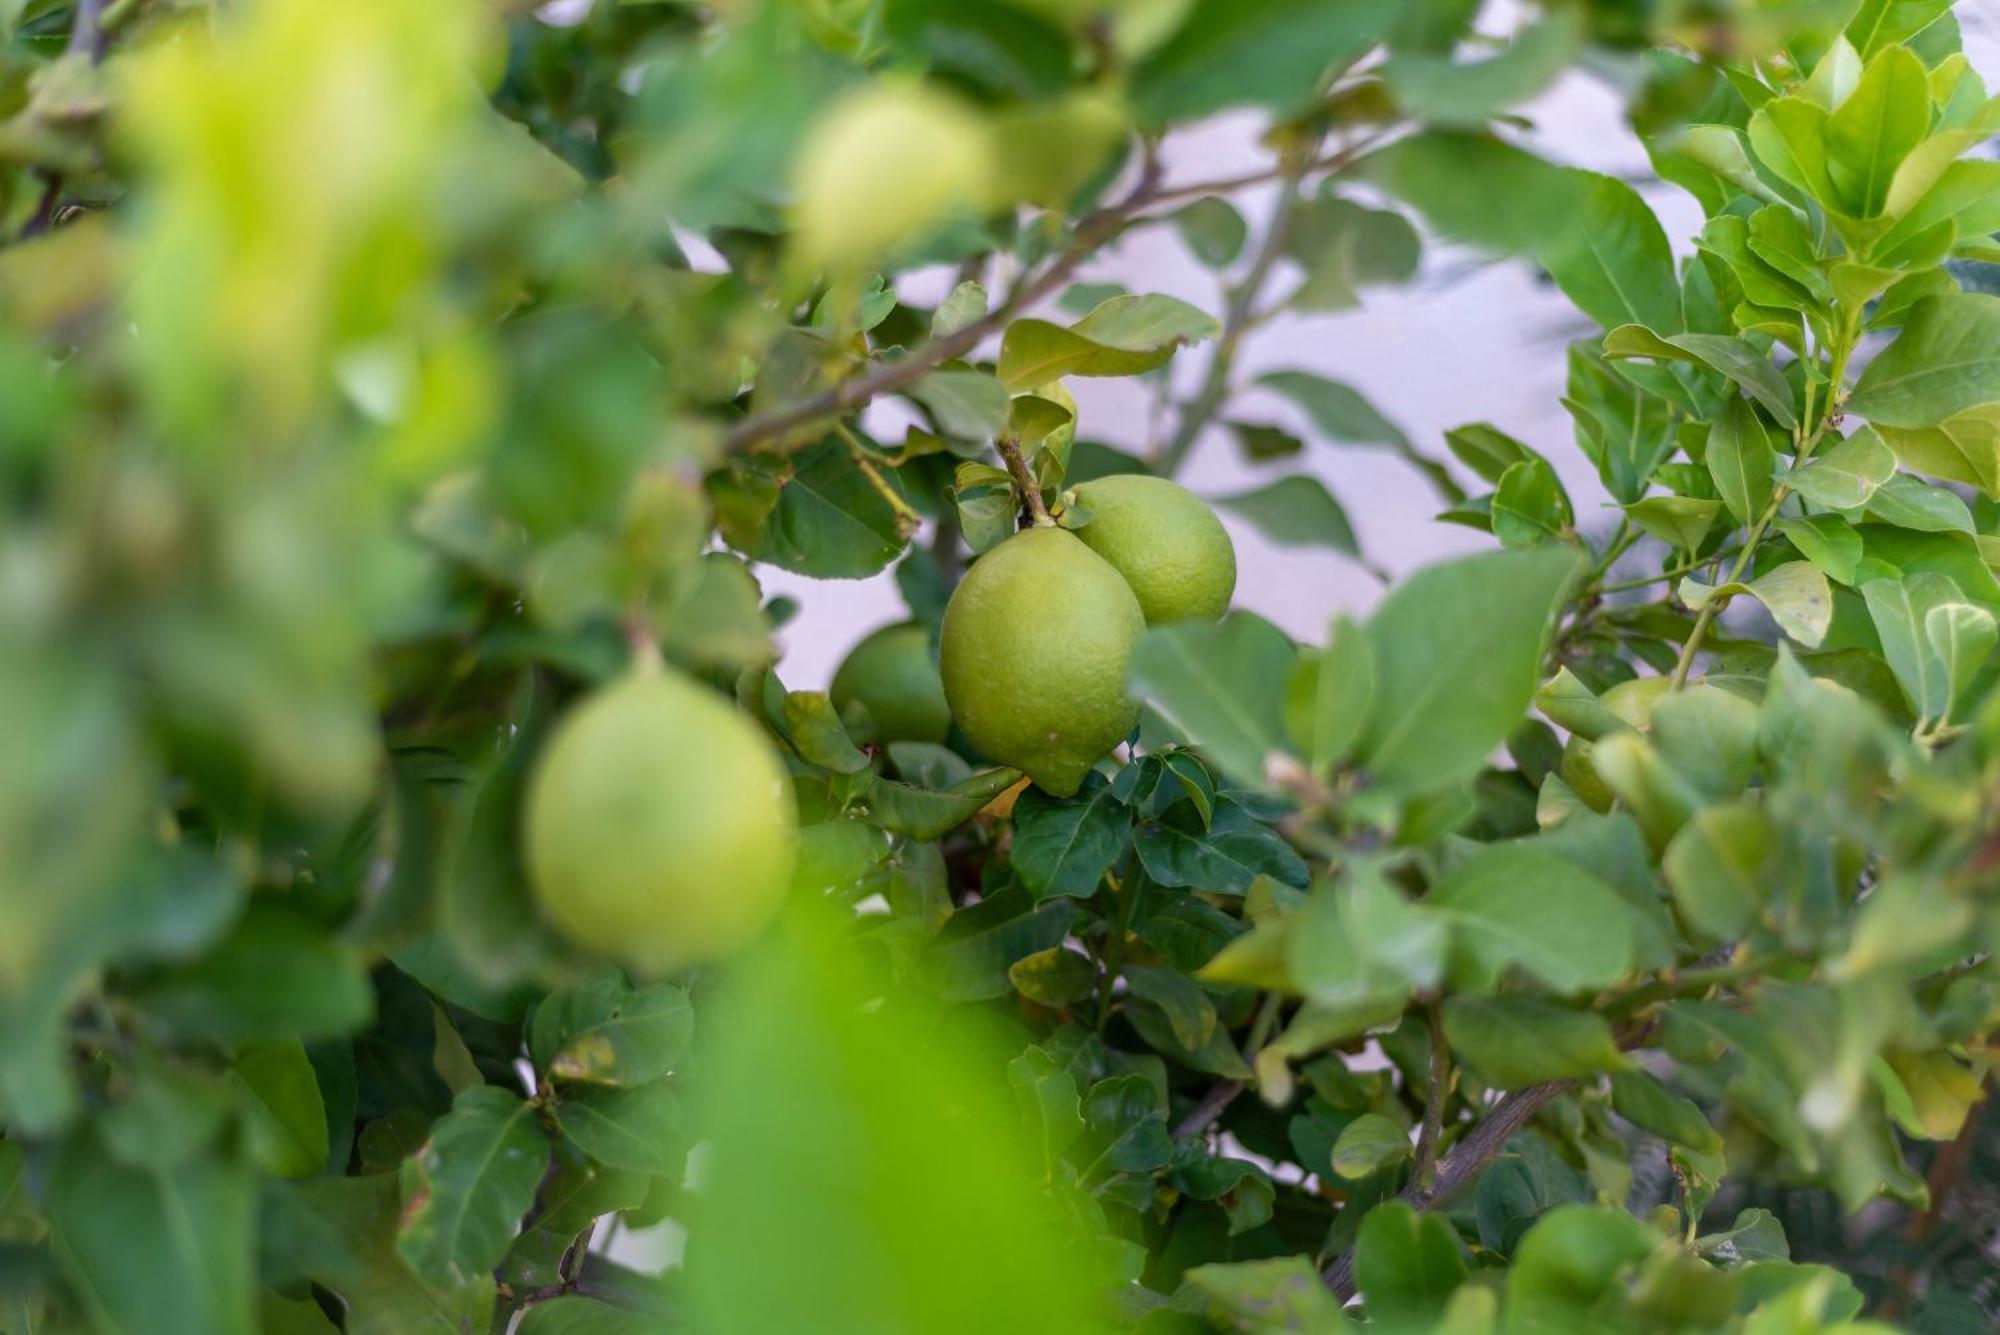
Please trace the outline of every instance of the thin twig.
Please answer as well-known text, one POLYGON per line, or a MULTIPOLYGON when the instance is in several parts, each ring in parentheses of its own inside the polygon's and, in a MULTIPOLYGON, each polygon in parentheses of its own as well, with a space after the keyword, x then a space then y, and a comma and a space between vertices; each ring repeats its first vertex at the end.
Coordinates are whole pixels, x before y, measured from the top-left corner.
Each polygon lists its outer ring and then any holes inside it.
POLYGON ((1265 283, 1284 252, 1301 183, 1309 164, 1296 164, 1280 175, 1280 189, 1265 236, 1243 279, 1233 293, 1225 312, 1221 333, 1209 361, 1202 387, 1180 416, 1174 434, 1152 460, 1155 470, 1165 476, 1174 476, 1199 437, 1227 401, 1237 351, 1250 326, 1252 313, 1265 283))
POLYGON ((1443 1030, 1441 1004, 1433 1003, 1428 1009, 1430 1048, 1425 1108, 1415 1149, 1411 1183, 1419 1189, 1428 1188, 1436 1166, 1436 1156, 1441 1134, 1446 1091, 1449 1078, 1449 1051, 1443 1030))
POLYGON ((1223 1080, 1212 1086, 1197 1104, 1173 1129, 1173 1135, 1179 1137, 1196 1135, 1205 1131, 1247 1087, 1242 1080, 1223 1080))
POLYGON ((1010 435, 1003 435, 996 442, 996 447, 1025 503, 1035 527, 1053 527, 1055 522, 1048 511, 1039 482, 1025 462, 1017 438, 1010 435))
MULTIPOLYGON (((1500 1101, 1454 1151, 1437 1164, 1434 1183, 1425 1188, 1413 1182, 1395 1198, 1421 1210, 1435 1201, 1448 1198, 1474 1178, 1540 1109, 1573 1087, 1576 1082, 1567 1080, 1525 1087, 1510 1094, 1500 1101)), ((1355 1295, 1352 1248, 1323 1270, 1323 1280, 1343 1302, 1355 1295)))
POLYGON ((843 415, 861 408, 878 396, 905 388, 945 363, 968 353, 990 334, 1010 323, 1021 311, 1054 293, 1097 248, 1117 233, 1137 210, 1152 200, 1157 184, 1158 162, 1149 154, 1139 179, 1123 199, 1089 216, 1079 225, 1070 246, 1040 274, 1019 284, 996 310, 958 330, 934 339, 901 361, 884 364, 807 399, 745 418, 725 433, 726 448, 738 450, 826 417, 843 415))

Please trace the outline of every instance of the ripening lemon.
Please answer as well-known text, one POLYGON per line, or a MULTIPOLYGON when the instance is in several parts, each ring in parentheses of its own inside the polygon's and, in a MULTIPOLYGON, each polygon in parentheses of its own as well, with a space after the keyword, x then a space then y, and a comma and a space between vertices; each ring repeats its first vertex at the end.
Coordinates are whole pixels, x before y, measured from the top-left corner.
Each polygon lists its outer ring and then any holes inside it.
MULTIPOLYGON (((1665 675, 1630 679, 1614 684, 1599 696, 1601 703, 1622 721, 1641 732, 1649 732, 1654 708, 1672 689, 1671 679, 1665 675)), ((1563 749, 1558 772, 1588 807, 1599 812, 1609 811, 1616 796, 1598 772, 1592 758, 1594 744, 1579 736, 1572 736, 1563 749)))
POLYGON ((799 154, 795 190, 795 243, 803 262, 837 268, 868 264, 895 247, 912 241, 955 209, 978 206, 990 193, 994 162, 989 128, 970 104, 926 85, 886 82, 866 85, 838 100, 813 128, 799 154))
POLYGON ((1039 526, 1011 536, 974 563, 954 593, 944 617, 941 645, 942 678, 953 715, 969 739, 991 759, 1023 770, 1043 788, 1059 797, 1073 795, 1094 763, 1126 736, 1136 720, 1136 707, 1127 699, 1126 682, 1130 654, 1146 623, 1137 600, 1121 575, 1070 531, 1039 526))
POLYGON ((659 669, 631 674, 581 700, 562 718, 529 779, 524 849, 532 888, 546 916, 570 941, 653 975, 730 954, 756 936, 776 914, 791 875, 796 849, 796 820, 785 770, 756 728, 715 694, 678 675, 659 669))
POLYGON ((920 624, 904 623, 881 628, 863 639, 848 655, 832 678, 830 696, 835 708, 845 714, 856 702, 865 709, 874 732, 866 740, 878 742, 903 741, 943 743, 952 720, 928 630, 920 624))
POLYGON ((1078 502, 1091 517, 1076 534, 1120 573, 1131 586, 1150 626, 1191 620, 1216 621, 1227 609, 1235 586, 1236 566, 1233 544, 1219 520, 1201 499, 1168 479, 1142 474, 1116 474, 1085 482, 1073 488, 1078 502))

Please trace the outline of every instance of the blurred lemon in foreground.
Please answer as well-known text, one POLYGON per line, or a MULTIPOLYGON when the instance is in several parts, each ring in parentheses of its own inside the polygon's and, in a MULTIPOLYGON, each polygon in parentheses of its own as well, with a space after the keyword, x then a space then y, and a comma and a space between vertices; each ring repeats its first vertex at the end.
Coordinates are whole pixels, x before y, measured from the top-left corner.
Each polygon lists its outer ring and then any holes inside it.
POLYGON ((1190 620, 1216 621, 1227 609, 1236 583, 1236 561, 1232 543, 1217 517, 1201 499, 1168 479, 1141 474, 1117 474, 1082 483, 1073 490, 1078 502, 1091 518, 1076 534, 1120 573, 1132 588, 1150 626, 1190 620))
POLYGON ((663 973, 728 954, 754 938, 776 913, 790 878, 796 847, 795 817, 784 769, 758 730, 718 697, 682 677, 657 670, 633 674, 584 698, 560 721, 529 782, 525 832, 527 865, 533 890, 548 919, 572 942, 650 973, 663 973))
POLYGON ((916 85, 874 84, 837 102, 810 134, 800 152, 796 188, 796 241, 801 259, 811 266, 862 266, 899 245, 914 240, 955 208, 978 205, 989 193, 993 158, 988 128, 967 105, 942 92, 916 85))
POLYGON ((864 708, 873 727, 872 742, 904 741, 943 742, 950 726, 950 712, 928 630, 920 624, 906 623, 881 628, 863 639, 846 657, 831 681, 830 696, 835 708, 845 715, 854 703, 864 708))
MULTIPOLYGON (((1671 678, 1664 676, 1650 676, 1618 682, 1601 693, 1599 701, 1626 724, 1642 732, 1649 731, 1654 708, 1672 689, 1671 678)), ((1616 799, 1615 794, 1599 773, 1593 760, 1594 744, 1580 736, 1571 736, 1564 746, 1558 772, 1588 807, 1601 813, 1608 811, 1616 799)))
POLYGON ((974 563, 954 593, 942 624, 941 667, 952 714, 971 741, 991 759, 1023 770, 1039 785, 1057 796, 1073 795, 1091 766, 1131 730, 1137 715, 1125 692, 1129 658, 1145 622, 1139 604, 1119 573, 1066 530, 1040 526, 1009 537, 974 563))

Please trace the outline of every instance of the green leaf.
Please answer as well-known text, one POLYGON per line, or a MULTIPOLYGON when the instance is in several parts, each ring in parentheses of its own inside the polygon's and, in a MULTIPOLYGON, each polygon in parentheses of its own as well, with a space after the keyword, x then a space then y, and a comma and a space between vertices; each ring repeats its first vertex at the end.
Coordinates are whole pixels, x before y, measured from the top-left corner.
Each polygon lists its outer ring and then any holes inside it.
POLYGON ((1529 447, 1490 424, 1481 422, 1469 424, 1447 431, 1445 435, 1447 446, 1453 455, 1487 482, 1497 484, 1508 469, 1517 463, 1540 457, 1529 447))
POLYGON ((1835 207, 1840 200, 1828 171, 1827 127, 1829 118, 1826 109, 1801 96, 1788 96, 1771 99, 1752 113, 1747 130, 1749 141, 1760 162, 1778 178, 1824 206, 1835 207))
POLYGON ((1607 358, 1645 358, 1687 362, 1718 371, 1742 387, 1783 426, 1790 428, 1798 423, 1790 388, 1769 358, 1748 338, 1700 333, 1663 336, 1646 327, 1627 323, 1612 330, 1604 339, 1604 352, 1607 358))
POLYGON ((693 1034, 693 1012, 685 990, 674 984, 653 984, 633 989, 608 971, 589 982, 550 994, 535 1010, 528 1035, 535 1062, 553 1079, 630 1086, 648 1083, 671 1071, 688 1052, 693 1034))
POLYGON ((301 1045, 296 1039, 281 1039, 246 1045, 235 1054, 230 1072, 253 1102, 253 1124, 258 1130, 258 1143, 266 1147, 260 1159, 267 1171, 286 1177, 307 1177, 328 1168, 329 1140, 327 1113, 316 1074, 301 1045))
POLYGON ((1411 1157, 1413 1150, 1407 1130, 1380 1113, 1366 1113, 1346 1124, 1333 1145, 1331 1160, 1333 1171, 1341 1177, 1355 1181, 1365 1178, 1392 1164, 1411 1157))
POLYGON ((1284 239, 1284 253, 1305 271, 1305 279, 1285 302, 1296 311, 1346 310, 1360 303, 1360 288, 1374 284, 1403 284, 1413 276, 1421 262, 1421 240, 1414 227, 1400 214, 1390 210, 1371 208, 1327 190, 1316 197, 1298 200, 1292 207, 1284 239))
POLYGON ((1322 546, 1352 558, 1360 555, 1357 541, 1344 509, 1317 478, 1301 474, 1281 478, 1247 492, 1212 498, 1214 504, 1244 518, 1273 543, 1283 546, 1322 546))
POLYGON ((1466 1278, 1467 1266, 1450 1224, 1441 1215, 1416 1211, 1399 1199, 1376 1206, 1362 1220, 1355 1244, 1354 1276, 1372 1324, 1395 1330, 1433 1330, 1452 1294, 1466 1278))
POLYGON ((274 1285, 307 1278, 345 1299, 347 1335, 406 1335, 410 1332, 459 1332, 479 1329, 492 1319, 495 1285, 490 1274, 456 1285, 414 1273, 394 1246, 401 1207, 396 1174, 382 1173, 357 1177, 327 1177, 265 1190, 256 1219, 263 1278, 274 1285))
POLYGON ((1506 1307, 1511 1329, 1561 1331, 1592 1329, 1598 1322, 1598 1313, 1627 1301, 1627 1282, 1634 1268, 1660 1246, 1663 1240, 1650 1226, 1617 1207, 1565 1205, 1542 1217, 1522 1238, 1505 1281, 1506 1307))
POLYGON ((1160 821, 1141 824, 1135 841, 1139 857, 1148 875, 1161 886, 1186 887, 1210 894, 1244 894, 1259 875, 1268 875, 1283 883, 1303 887, 1309 876, 1304 862, 1280 835, 1254 818, 1233 800, 1217 799, 1212 821, 1205 827, 1189 807, 1176 807, 1160 821))
POLYGON ((1862 584, 1860 590, 1882 645, 1882 651, 1919 720, 1938 718, 1949 704, 1947 663, 1933 648, 1927 628, 1929 615, 1936 609, 1962 602, 1962 595, 1949 578, 1928 571, 1899 580, 1879 579, 1862 584))
POLYGON ((929 985, 948 1000, 988 999, 1006 995, 1012 985, 1007 971, 1016 960, 1059 944, 1068 934, 1073 910, 1067 900, 1059 898, 1036 905, 1023 888, 1017 897, 1005 894, 989 897, 978 904, 956 912, 934 940, 922 964, 929 985))
POLYGON ((1848 409, 1881 426, 1911 430, 1936 427, 1969 410, 2000 401, 2000 298, 1976 293, 1928 296, 1914 304, 1896 340, 1873 360, 1863 372, 1849 400, 1848 409))
POLYGON ((1581 310, 1608 330, 1634 323, 1652 329, 1676 329, 1680 321, 1680 286, 1665 233, 1654 214, 1632 187, 1611 177, 1577 172, 1583 184, 1576 211, 1538 244, 1534 253, 1561 290, 1581 310))
POLYGON ((1450 997, 1444 1005, 1444 1031, 1453 1052, 1486 1083, 1508 1089, 1626 1069, 1627 1063, 1603 1017, 1523 996, 1450 997))
POLYGON ((1097 986, 1097 968, 1089 956, 1056 945, 1023 957, 1009 966, 1008 975, 1013 987, 1024 996, 1044 1006, 1058 1007, 1072 1005, 1090 996, 1097 986))
POLYGON ((1386 61, 1379 72, 1400 104, 1417 119, 1430 125, 1471 129, 1480 127, 1488 118, 1537 94, 1564 68, 1579 45, 1582 26, 1568 13, 1558 11, 1522 28, 1496 56, 1459 64, 1448 56, 1418 51, 1400 52, 1386 61))
POLYGON ((1842 584, 1852 586, 1857 578, 1857 567, 1863 556, 1862 541, 1851 525, 1834 514, 1806 517, 1787 517, 1777 521, 1777 528, 1810 561, 1830 578, 1842 584))
POLYGON ((1744 801, 1702 809, 1671 839, 1663 855, 1662 869, 1684 922, 1710 940, 1728 942, 1741 938, 1763 911, 1775 880, 1779 836, 1771 821, 1757 805, 1744 801))
POLYGON ((1014 810, 1015 832, 1010 861, 1022 882, 1038 900, 1058 896, 1089 897, 1129 844, 1131 815, 1115 798, 1110 784, 1099 774, 1086 775, 1082 788, 1073 798, 1057 799, 1032 786, 1017 798, 1014 810))
POLYGON ((1882 212, 1897 165, 1929 132, 1931 111, 1927 73, 1918 58, 1905 48, 1892 46, 1879 51, 1868 63, 1854 92, 1828 117, 1825 129, 1827 171, 1848 215, 1869 220, 1882 212))
POLYGON ((1285 719, 1288 733, 1315 773, 1324 775, 1353 749, 1365 729, 1374 692, 1374 656, 1365 630, 1343 613, 1335 617, 1330 629, 1327 649, 1317 654, 1303 654, 1286 688, 1285 719))
POLYGON ((1577 570, 1577 557, 1565 548, 1551 546, 1468 558, 1422 569, 1387 596, 1367 629, 1374 652, 1374 693, 1359 753, 1376 781, 1404 793, 1428 792, 1470 775, 1517 724, 1533 696, 1551 616, 1577 570))
POLYGON ((988 293, 980 283, 970 280, 957 284, 936 309, 932 317, 931 334, 935 338, 948 336, 975 323, 987 314, 989 307, 988 293))
POLYGON ((1490 508, 1493 533, 1505 547, 1522 547, 1559 539, 1570 531, 1574 519, 1569 499, 1552 466, 1538 456, 1512 464, 1501 477, 1490 508))
POLYGON ((1817 648, 1825 638, 1833 618, 1833 595, 1825 575, 1811 562, 1795 561, 1779 565, 1750 583, 1747 590, 1763 604, 1783 631, 1793 639, 1810 648, 1817 648))
POLYGON ((1863 0, 1845 30, 1845 36, 1863 59, 1869 58, 1885 47, 1904 42, 1929 26, 1952 8, 1952 0, 1863 0))
POLYGON ((1200 1296, 1205 1316, 1219 1323, 1233 1323, 1232 1329, 1311 1332, 1315 1335, 1342 1335, 1352 1328, 1340 1306, 1307 1256, 1287 1256, 1264 1260, 1206 1264, 1189 1268, 1183 1275, 1184 1290, 1200 1296))
POLYGON ((1287 109, 1303 103, 1314 94, 1323 73, 1365 50, 1380 35, 1386 16, 1371 0, 1197 0, 1173 36, 1141 63, 1132 78, 1131 98, 1142 115, 1156 123, 1194 119, 1233 105, 1253 104, 1287 109))
POLYGON ((897 53, 914 65, 929 68, 946 77, 961 79, 987 92, 1029 100, 1053 98, 1070 85, 1070 44, 1065 33, 1049 20, 1022 9, 981 4, 974 0, 890 0, 881 13, 882 32, 897 53))
POLYGON ((1007 389, 993 375, 971 370, 941 370, 932 372, 912 386, 910 393, 930 411, 942 431, 947 435, 973 441, 990 441, 1007 428, 1011 403, 1007 389))
POLYGON ((1277 370, 1261 374, 1254 383, 1279 393, 1299 407, 1327 441, 1398 448, 1409 444, 1406 434, 1378 411, 1362 394, 1347 385, 1304 370, 1277 370))
POLYGON ((253 1180, 245 1166, 199 1157, 171 1167, 121 1165, 88 1135, 73 1138, 56 1158, 47 1189, 52 1248, 96 1331, 155 1335, 249 1335, 255 1330, 253 1237, 256 1209, 253 1180))
POLYGON ((682 1138, 682 1102, 670 1082, 657 1081, 633 1087, 576 1086, 562 1091, 554 1107, 554 1118, 565 1139, 592 1159, 615 1169, 656 1176, 674 1177, 682 1171, 686 1145, 682 1138))
POLYGON ((1220 330, 1214 318, 1187 303, 1166 296, 1150 294, 1113 296, 1068 328, 1033 319, 1017 320, 1003 336, 998 365, 999 379, 1011 392, 1027 391, 1069 375, 1092 377, 1136 375, 1163 364, 1182 343, 1213 338, 1220 330))
POLYGON ((809 763, 842 774, 857 774, 869 768, 869 757, 854 745, 827 692, 790 692, 784 697, 783 708, 786 732, 801 757, 809 763))
POLYGON ((1931 607, 1925 614, 1925 638, 1932 653, 1945 667, 1945 678, 1943 696, 1945 717, 1950 717, 1953 705, 1964 698, 1973 681, 1988 664, 2000 639, 2000 626, 1992 612, 1969 603, 1955 602, 1931 607))
MULTIPOLYGON (((718 504, 718 518, 725 540, 749 557, 816 578, 864 578, 888 566, 906 548, 908 535, 901 515, 853 462, 841 441, 829 440, 803 450, 793 458, 791 475, 782 482, 769 509, 739 519, 728 505, 718 504)), ((893 470, 877 470, 891 489, 900 493, 901 484, 893 470)))
POLYGON ((977 814, 982 808, 1021 779, 1021 773, 1005 766, 975 773, 943 790, 926 789, 875 776, 867 789, 873 822, 889 831, 920 841, 937 840, 977 814))
POLYGON ((968 544, 976 554, 985 552, 1015 532, 1018 503, 1011 477, 1006 471, 979 462, 967 461, 959 464, 955 472, 952 496, 961 530, 968 544))
POLYGON ((1216 1035, 1217 1017, 1214 1003, 1203 989, 1183 974, 1171 969, 1132 965, 1125 968, 1123 974, 1132 995, 1157 1007, 1166 1016, 1175 1038, 1182 1047, 1192 1052, 1199 1052, 1216 1035))
POLYGON ((1592 460, 1613 499, 1623 504, 1637 501, 1645 494, 1660 464, 1676 446, 1675 413, 1668 403, 1644 391, 1608 363, 1593 342, 1579 342, 1569 345, 1568 392, 1563 404, 1577 424, 1577 443, 1592 460))
POLYGON ((1625 513, 1650 535, 1678 550, 1692 552, 1702 545, 1722 508, 1721 501, 1684 496, 1667 495, 1648 497, 1625 506, 1625 513))
POLYGON ((654 1181, 641 1175, 613 1170, 566 1149, 557 1151, 556 1171, 544 1181, 536 1197, 533 1216, 512 1244, 502 1265, 502 1279, 517 1289, 545 1288, 561 1281, 563 1263, 603 1216, 643 1206, 654 1181))
POLYGON ((292 1037, 309 1039, 336 1036, 362 1026, 374 1011, 374 995, 358 954, 302 915, 274 905, 253 905, 232 934, 195 963, 169 971, 134 990, 134 997, 153 1020, 181 1034, 227 1042, 292 1037))
POLYGON ((1130 693, 1147 703, 1223 770, 1252 785, 1263 783, 1266 758, 1288 749, 1281 706, 1297 651, 1288 638, 1269 623, 1247 613, 1233 613, 1216 625, 1186 623, 1149 629, 1133 651, 1130 667, 1130 693))
POLYGON ((395 1249, 418 1274, 461 1285, 497 1267, 533 1200, 549 1160, 549 1146, 533 1107, 498 1086, 479 1085, 460 1094, 451 1111, 433 1125, 427 1140, 402 1166, 400 1177, 403 1206, 395 1249))
POLYGON ((1367 163, 1370 180, 1418 210, 1440 238, 1501 254, 1530 254, 1576 227, 1591 175, 1565 170, 1490 136, 1431 130, 1407 137, 1372 155, 1367 163))
POLYGON ((1895 455, 1873 429, 1863 426, 1850 436, 1836 441, 1786 478, 1791 488, 1814 503, 1836 510, 1852 510, 1867 503, 1875 490, 1895 474, 1895 455))
POLYGON ((1972 535, 1976 529, 1970 509, 1955 492, 1925 483, 1919 479, 1905 474, 1897 474, 1886 480, 1870 497, 1867 503, 1868 517, 1907 529, 1931 532, 1956 532, 1972 535))
POLYGON ((865 972, 840 923, 819 921, 816 906, 806 905, 757 952, 734 963, 724 993, 703 1013, 716 1038, 698 1088, 690 1139, 709 1142, 703 1192, 688 1201, 687 1228, 702 1240, 702 1262, 687 1269, 688 1324, 700 1330, 807 1331, 826 1329, 830 1314, 860 1314, 878 1335, 1016 1335, 1022 1331, 1084 1335, 1095 1296, 1111 1280, 1097 1273, 1097 1251, 1077 1228, 1061 1180, 1047 1181, 1039 1150, 1026 1135, 997 1035, 865 972), (771 1283, 770 1261, 787 1256, 786 1282, 771 1283), (801 1134, 803 1111, 810 1110, 811 1133, 801 1134))
POLYGON ((1521 967, 1561 992, 1609 985, 1623 977, 1631 967, 1633 945, 1631 917, 1617 891, 1576 863, 1546 851, 1502 844, 1481 849, 1447 874, 1421 903, 1447 920, 1451 930, 1454 986, 1490 991, 1509 967, 1521 967))
POLYGON ((1708 1119, 1694 1103, 1673 1093, 1657 1078, 1643 1070, 1637 1068, 1613 1073, 1609 1078, 1614 1109, 1625 1119, 1673 1144, 1687 1147, 1703 1153, 1718 1153, 1722 1148, 1722 1139, 1708 1119))
POLYGON ((1775 491, 1776 454, 1762 420, 1744 399, 1731 397, 1709 430, 1705 462, 1720 497, 1740 524, 1749 525, 1761 518, 1775 491))
POLYGON ((1220 269, 1235 261, 1241 253, 1248 233, 1247 224, 1233 205, 1219 196, 1209 196, 1197 200, 1172 213, 1169 218, 1187 249, 1203 265, 1212 269, 1220 269))

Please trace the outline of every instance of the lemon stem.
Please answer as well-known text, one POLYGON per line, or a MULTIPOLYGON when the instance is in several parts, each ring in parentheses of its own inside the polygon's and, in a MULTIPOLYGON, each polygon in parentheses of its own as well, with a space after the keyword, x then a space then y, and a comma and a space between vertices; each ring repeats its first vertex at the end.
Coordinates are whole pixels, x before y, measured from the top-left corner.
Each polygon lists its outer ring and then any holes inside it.
POLYGON ((1034 527, 1054 527, 1055 523, 1047 508, 1039 483, 1023 458, 1018 437, 1003 434, 996 442, 996 446, 1017 488, 1021 493, 1034 527))

